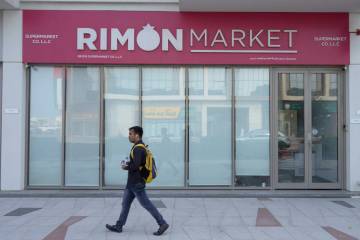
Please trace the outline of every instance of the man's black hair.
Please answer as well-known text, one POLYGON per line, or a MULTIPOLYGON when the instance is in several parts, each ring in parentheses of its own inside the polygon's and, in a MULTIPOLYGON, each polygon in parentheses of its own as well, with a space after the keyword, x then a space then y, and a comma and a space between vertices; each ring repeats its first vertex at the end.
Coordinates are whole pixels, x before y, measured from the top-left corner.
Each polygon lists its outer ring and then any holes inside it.
POLYGON ((142 138, 143 132, 143 128, 139 126, 134 126, 130 128, 129 129, 130 132, 131 130, 135 132, 134 133, 139 135, 140 137, 141 138, 142 138))

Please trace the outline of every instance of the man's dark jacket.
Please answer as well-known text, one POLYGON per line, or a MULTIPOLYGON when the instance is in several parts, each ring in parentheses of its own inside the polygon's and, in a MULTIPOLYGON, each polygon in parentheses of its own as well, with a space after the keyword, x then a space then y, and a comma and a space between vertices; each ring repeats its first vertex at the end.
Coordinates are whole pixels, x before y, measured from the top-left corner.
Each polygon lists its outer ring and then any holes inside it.
POLYGON ((128 172, 127 187, 135 186, 136 184, 140 183, 145 184, 145 181, 140 170, 140 166, 145 166, 146 158, 146 150, 142 147, 134 147, 138 144, 145 144, 140 140, 134 144, 131 150, 132 152, 133 150, 133 158, 130 153, 130 161, 127 168, 128 172))

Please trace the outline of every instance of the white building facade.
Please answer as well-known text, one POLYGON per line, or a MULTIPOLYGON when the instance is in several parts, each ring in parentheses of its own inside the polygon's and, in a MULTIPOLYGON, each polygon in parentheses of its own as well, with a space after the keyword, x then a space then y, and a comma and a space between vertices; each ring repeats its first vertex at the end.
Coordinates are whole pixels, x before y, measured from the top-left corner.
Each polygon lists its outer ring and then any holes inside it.
POLYGON ((120 161, 126 157, 131 146, 127 139, 128 127, 140 124, 144 129, 144 140, 154 152, 160 176, 149 187, 157 189, 279 189, 342 189, 352 191, 360 191, 360 148, 360 97, 357 91, 360 87, 360 4, 350 0, 344 1, 339 7, 335 1, 316 0, 308 6, 284 0, 281 4, 270 1, 225 1, 221 5, 216 1, 90 1, 22 0, 24 1, 0 1, 1 111, 1 169, 0 182, 2 191, 36 189, 122 189, 126 183, 126 172, 120 170, 120 161))

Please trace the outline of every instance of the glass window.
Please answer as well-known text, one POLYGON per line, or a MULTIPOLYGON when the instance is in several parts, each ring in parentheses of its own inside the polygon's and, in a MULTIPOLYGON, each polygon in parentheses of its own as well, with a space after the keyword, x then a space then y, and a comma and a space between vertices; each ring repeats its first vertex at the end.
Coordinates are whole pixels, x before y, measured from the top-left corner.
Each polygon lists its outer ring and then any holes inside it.
POLYGON ((317 80, 318 81, 311 81, 311 84, 312 94, 317 96, 321 96, 325 95, 324 82, 322 79, 322 78, 321 74, 316 74, 316 76, 315 76, 317 80))
POLYGON ((123 171, 120 167, 120 161, 127 157, 131 148, 131 144, 128 139, 128 129, 135 125, 139 125, 139 68, 123 67, 110 67, 105 69, 105 150, 105 185, 125 185, 127 178, 127 171, 123 171))
POLYGON ((185 142, 184 138, 185 134, 185 88, 184 84, 185 76, 185 70, 181 68, 161 67, 163 68, 152 68, 143 68, 142 75, 143 81, 142 116, 142 122, 144 130, 144 142, 148 144, 154 155, 159 173, 157 179, 149 186, 184 186, 184 149, 185 142))
POLYGON ((65 184, 68 186, 99 186, 99 132, 100 126, 99 122, 100 112, 100 77, 99 68, 93 67, 76 67, 68 69, 67 74, 66 109, 66 126, 65 167, 65 184))
POLYGON ((117 68, 113 67, 109 67, 105 69, 106 89, 105 94, 119 94, 118 96, 124 95, 129 96, 139 96, 139 70, 134 67, 125 67, 117 68))
POLYGON ((312 127, 311 131, 312 141, 312 183, 333 183, 338 181, 338 100, 337 96, 338 82, 338 78, 336 73, 312 73, 310 78, 311 82, 311 86, 315 86, 319 82, 323 82, 324 89, 323 92, 329 92, 329 96, 318 96, 314 90, 312 87, 312 112, 311 117, 312 127))
POLYGON ((305 130, 304 91, 305 73, 278 73, 278 91, 279 95, 278 104, 278 131, 277 135, 278 147, 278 183, 303 183, 305 180, 305 147, 304 140, 305 130), (292 85, 287 90, 287 95, 286 92, 286 83, 292 78, 292 85))
POLYGON ((175 96, 179 94, 180 83, 179 80, 178 71, 175 70, 178 68, 159 68, 153 67, 155 68, 148 68, 144 69, 143 73, 147 75, 142 77, 145 79, 146 77, 146 81, 143 81, 143 91, 143 96, 169 95, 173 95, 175 96))
POLYGON ((189 83, 190 95, 204 95, 204 69, 202 68, 190 68, 188 69, 189 75, 193 76, 192 77, 192 81, 190 82, 189 83))
POLYGON ((269 111, 269 69, 258 69, 253 68, 249 69, 235 69, 235 85, 236 107, 236 167, 235 186, 266 186, 270 184, 269 169, 270 158, 269 155, 270 146, 269 111))
POLYGON ((62 103, 63 99, 62 94, 62 86, 64 79, 64 69, 55 67, 41 67, 35 66, 31 68, 30 99, 30 112, 29 153, 29 185, 33 186, 50 185, 61 185, 62 139, 62 103))
POLYGON ((193 186, 200 185, 231 185, 231 88, 231 70, 221 67, 214 68, 195 68, 189 72, 189 129, 189 184, 193 186), (197 72, 204 71, 203 82, 209 86, 209 95, 206 91, 203 95, 194 94, 193 81, 199 81, 197 72), (209 96, 211 93, 218 96, 209 96))
POLYGON ((329 95, 331 96, 335 96, 336 98, 338 94, 338 90, 337 81, 338 79, 337 74, 326 74, 326 81, 328 81, 330 86, 329 87, 329 95))
MULTIPOLYGON (((205 73, 205 81, 208 85, 208 95, 222 95, 226 97, 228 88, 227 85, 231 86, 231 81, 227 81, 224 77, 224 73, 217 68, 206 68, 204 69, 205 73)), ((188 82, 193 82, 191 81, 190 81, 188 82)))
POLYGON ((304 92, 304 84, 302 80, 303 80, 303 75, 298 73, 291 73, 287 74, 282 74, 282 76, 285 80, 286 78, 288 83, 287 91, 287 95, 290 96, 303 96, 304 92))

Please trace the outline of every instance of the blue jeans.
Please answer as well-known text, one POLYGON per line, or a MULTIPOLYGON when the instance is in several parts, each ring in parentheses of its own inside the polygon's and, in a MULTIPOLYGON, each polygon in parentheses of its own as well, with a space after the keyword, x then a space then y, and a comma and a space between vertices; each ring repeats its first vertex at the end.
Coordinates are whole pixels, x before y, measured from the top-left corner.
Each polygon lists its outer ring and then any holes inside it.
POLYGON ((141 205, 143 207, 154 217, 157 222, 159 226, 166 223, 166 221, 165 221, 160 213, 150 200, 147 195, 145 189, 145 184, 141 183, 138 183, 132 186, 128 186, 124 191, 122 203, 122 208, 119 219, 116 223, 116 225, 121 226, 125 225, 129 212, 132 203, 135 197, 136 197, 139 202, 141 205))

